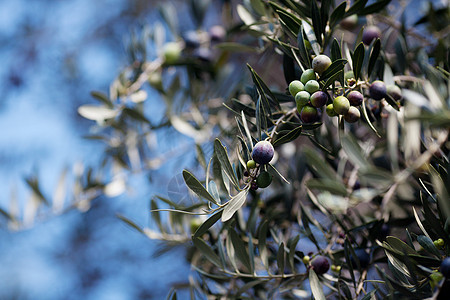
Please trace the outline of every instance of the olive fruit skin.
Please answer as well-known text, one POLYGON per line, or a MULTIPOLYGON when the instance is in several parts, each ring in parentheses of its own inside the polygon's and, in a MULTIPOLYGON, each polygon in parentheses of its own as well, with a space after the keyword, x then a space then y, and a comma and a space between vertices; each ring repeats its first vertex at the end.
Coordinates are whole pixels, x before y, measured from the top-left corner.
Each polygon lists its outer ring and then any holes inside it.
POLYGON ((294 80, 289 84, 289 88, 288 88, 291 95, 295 97, 298 92, 303 91, 304 91, 304 86, 302 82, 298 80, 294 80))
POLYGON ((350 103, 348 99, 346 97, 342 96, 337 96, 333 101, 333 107, 335 112, 340 115, 344 115, 349 111, 350 107, 350 103))
POLYGON ((350 107, 347 113, 345 114, 344 115, 344 120, 350 123, 354 123, 358 121, 360 118, 360 111, 354 106, 350 106, 350 107))
POLYGON ((311 95, 310 100, 311 103, 314 107, 319 108, 325 105, 328 99, 328 97, 326 93, 322 91, 316 91, 311 95))
POLYGON ((272 144, 270 142, 266 141, 259 141, 254 147, 252 153, 252 157, 255 162, 262 165, 269 163, 272 159, 274 155, 274 148, 272 144))
POLYGON ((313 70, 319 74, 322 74, 331 64, 332 63, 330 58, 327 56, 322 54, 317 56, 313 59, 312 64, 313 70))
MULTIPOLYGON (((362 269, 366 269, 369 266, 370 262, 370 255, 363 249, 355 249, 355 253, 359 261, 359 264, 362 269)), ((355 260, 353 256, 351 258, 351 262, 354 267, 358 266, 357 265, 355 260)))
POLYGON ((440 266, 440 271, 443 275, 443 276, 447 278, 447 279, 450 278, 450 257, 446 257, 442 262, 440 266))
POLYGON ((309 81, 312 80, 316 80, 316 76, 315 73, 313 69, 306 69, 302 74, 300 80, 303 84, 305 84, 309 81))
POLYGON ((370 44, 373 40, 381 37, 381 32, 379 28, 375 26, 368 26, 364 31, 362 36, 362 40, 365 45, 370 45, 370 44))
POLYGON ((248 169, 252 169, 256 168, 256 162, 254 160, 251 160, 247 161, 247 167, 248 169))
POLYGON ((358 106, 362 104, 364 98, 363 94, 358 91, 352 91, 347 95, 347 99, 349 100, 351 106, 358 106))
POLYGON ((259 188, 265 188, 267 187, 271 184, 272 180, 272 175, 266 171, 262 171, 256 179, 256 184, 257 184, 259 188))
POLYGON ((402 92, 400 88, 396 85, 390 84, 391 85, 386 85, 386 90, 388 95, 390 95, 393 99, 397 101, 402 99, 402 92))
POLYGON ((339 115, 335 112, 333 104, 329 104, 328 106, 327 104, 326 111, 326 112, 329 117, 334 117, 339 115))
POLYGON ((386 96, 387 92, 386 84, 382 81, 378 80, 375 80, 369 87, 369 93, 371 98, 375 100, 381 100, 386 96))
POLYGON ((355 14, 354 14, 342 19, 341 23, 340 21, 340 26, 345 29, 348 30, 354 29, 356 26, 358 22, 358 16, 355 14))
POLYGON ((304 85, 305 90, 311 94, 319 90, 320 88, 320 87, 319 83, 315 80, 310 80, 304 85))
POLYGON ((181 53, 181 47, 175 42, 168 42, 164 47, 163 54, 165 62, 169 64, 175 63, 179 58, 181 53))
POLYGON ((295 95, 295 99, 297 107, 298 112, 300 113, 303 107, 309 103, 310 99, 310 94, 306 91, 301 91, 295 95))
POLYGON ((300 116, 301 120, 305 123, 312 123, 318 120, 319 115, 317 109, 313 107, 309 106, 304 106, 301 111, 300 116))
POLYGON ((312 259, 310 263, 313 269, 316 273, 316 274, 321 275, 325 273, 329 270, 330 266, 328 259, 326 257, 319 255, 312 259))

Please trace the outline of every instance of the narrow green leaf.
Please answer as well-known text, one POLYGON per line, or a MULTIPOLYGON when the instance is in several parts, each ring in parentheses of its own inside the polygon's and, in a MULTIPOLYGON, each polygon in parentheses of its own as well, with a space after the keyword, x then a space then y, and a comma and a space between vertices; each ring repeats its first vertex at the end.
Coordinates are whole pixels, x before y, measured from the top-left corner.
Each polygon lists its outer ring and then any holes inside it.
POLYGON ((298 32, 297 37, 297 45, 299 49, 299 53, 301 62, 308 68, 311 68, 311 59, 308 51, 305 44, 305 38, 303 34, 303 25, 301 25, 298 32))
POLYGON ((276 140, 273 142, 273 146, 277 146, 282 144, 290 142, 294 140, 301 134, 302 130, 302 126, 300 126, 296 128, 287 132, 286 134, 280 135, 280 133, 276 136, 276 140))
POLYGON ((365 6, 368 1, 369 0, 356 0, 354 3, 345 14, 344 17, 344 18, 351 15, 355 14, 359 14, 360 12, 365 6))
POLYGON ((218 188, 215 182, 211 180, 209 183, 208 187, 208 191, 213 197, 216 201, 216 202, 220 204, 221 200, 220 199, 218 188))
POLYGON ((334 74, 329 78, 327 80, 323 86, 322 89, 322 91, 326 92, 326 91, 330 85, 332 85, 335 81, 339 80, 338 79, 343 81, 344 75, 344 71, 342 70, 334 74))
POLYGON ((347 190, 345 186, 341 183, 339 181, 327 179, 309 179, 306 184, 308 188, 312 189, 316 189, 322 191, 328 191, 333 194, 335 195, 346 196, 347 194, 347 190))
POLYGON ((145 234, 141 227, 139 226, 134 222, 122 215, 118 214, 116 214, 116 218, 117 217, 122 221, 133 228, 139 232, 143 234, 145 234))
POLYGON ((247 251, 244 243, 242 240, 235 231, 235 230, 231 228, 229 232, 234 249, 236 255, 240 262, 244 265, 246 269, 250 271, 250 273, 253 273, 249 259, 249 255, 247 251))
POLYGON ((281 21, 285 24, 291 33, 295 36, 299 29, 301 21, 293 15, 288 12, 284 10, 279 10, 279 9, 275 11, 278 13, 280 20, 281 21))
POLYGON ((374 133, 380 138, 381 138, 381 136, 376 129, 372 123, 368 115, 368 114, 367 110, 365 101, 367 100, 363 99, 362 108, 364 118, 367 123, 374 133))
POLYGON ((322 284, 321 284, 317 275, 313 269, 311 269, 313 268, 309 269, 309 280, 312 294, 313 294, 315 300, 326 300, 326 298, 322 288, 322 284))
POLYGON ((361 42, 356 48, 353 54, 352 59, 352 64, 353 70, 355 77, 355 79, 359 79, 358 78, 362 79, 361 74, 361 72, 363 64, 365 52, 364 44, 361 42))
POLYGON ((413 248, 401 240, 393 236, 387 236, 384 245, 387 244, 391 247, 389 248, 392 249, 398 253, 401 254, 418 254, 413 248))
POLYGON ((316 1, 311 1, 311 9, 312 23, 315 35, 319 44, 322 44, 322 22, 319 9, 316 1))
POLYGON ((340 58, 334 61, 333 61, 329 68, 323 73, 319 79, 319 81, 321 81, 325 79, 333 76, 337 73, 341 71, 343 71, 345 65, 348 61, 346 59, 340 58))
POLYGON ((432 240, 428 237, 424 235, 419 235, 417 238, 418 243, 427 251, 432 254, 437 255, 435 256, 440 257, 441 255, 439 251, 434 244, 432 240))
POLYGON ((370 57, 368 67, 368 71, 367 76, 370 77, 376 62, 379 56, 381 48, 381 43, 380 39, 377 39, 373 44, 372 51, 370 55, 370 57))
POLYGON ((266 103, 265 104, 265 108, 270 114, 271 112, 270 110, 269 99, 265 96, 268 95, 276 107, 280 108, 278 101, 274 94, 272 92, 257 73, 256 72, 248 63, 247 66, 252 74, 252 79, 260 94, 263 98, 266 103))
POLYGON ((327 178, 333 180, 337 179, 336 178, 336 173, 329 165, 325 163, 323 158, 319 156, 319 154, 309 148, 305 148, 304 151, 309 166, 314 172, 318 176, 323 178, 327 178))
POLYGON ((359 10, 358 15, 366 15, 375 13, 379 13, 383 8, 389 4, 392 0, 381 0, 369 5, 360 11, 359 10))
POLYGON ((258 250, 263 264, 266 268, 267 269, 269 268, 268 259, 268 252, 266 246, 266 238, 268 230, 268 221, 266 220, 259 226, 258 235, 258 250))
POLYGON ((193 237, 193 242, 195 247, 211 262, 215 265, 220 268, 223 268, 221 261, 219 257, 206 242, 201 239, 197 237, 193 237))
POLYGON ((359 167, 362 170, 367 169, 370 165, 368 161, 364 155, 361 148, 357 142, 353 137, 349 135, 346 135, 341 138, 341 141, 342 147, 347 154, 347 155, 349 159, 354 165, 359 167))
POLYGON ((315 55, 319 55, 321 52, 321 48, 316 37, 313 29, 309 23, 304 20, 302 20, 302 24, 307 37, 315 54, 315 55))
POLYGON ((214 151, 217 158, 220 163, 222 169, 228 178, 233 184, 236 189, 240 190, 238 181, 236 177, 230 162, 228 156, 226 149, 223 145, 219 139, 216 139, 214 143, 214 151))
POLYGON ((277 254, 277 260, 278 270, 280 274, 284 274, 285 262, 285 254, 284 243, 282 242, 279 247, 277 254))
POLYGON ((188 171, 187 170, 183 170, 182 174, 185 182, 188 187, 196 194, 200 197, 205 199, 211 202, 216 205, 220 205, 219 204, 216 200, 205 188, 195 176, 188 171))
POLYGON ((339 6, 335 8, 333 12, 331 14, 329 24, 330 22, 330 28, 334 28, 343 18, 344 16, 347 3, 346 1, 343 1, 339 6))
POLYGON ((150 124, 150 122, 141 112, 136 109, 132 108, 125 108, 122 110, 122 114, 124 114, 135 120, 146 123, 150 124))
POLYGON ((290 268, 291 268, 292 272, 295 272, 295 267, 294 260, 296 245, 297 245, 300 238, 300 235, 298 235, 291 239, 288 244, 289 248, 288 260, 290 268))
POLYGON ((400 111, 400 108, 397 102, 388 94, 386 94, 385 99, 395 110, 400 111))
MULTIPOLYGON (((336 38, 335 38, 332 43, 331 48, 331 60, 334 61, 338 60, 338 59, 342 58, 341 49, 339 43, 336 38)), ((342 3, 345 4, 345 2, 342 3)))
POLYGON ((222 216, 222 222, 225 222, 232 218, 232 217, 236 211, 240 209, 244 204, 249 190, 248 188, 245 189, 240 191, 239 193, 229 200, 227 204, 224 209, 222 216))
POLYGON ((220 210, 208 218, 203 224, 198 227, 193 236, 196 237, 200 237, 205 233, 221 218, 223 210, 220 210))

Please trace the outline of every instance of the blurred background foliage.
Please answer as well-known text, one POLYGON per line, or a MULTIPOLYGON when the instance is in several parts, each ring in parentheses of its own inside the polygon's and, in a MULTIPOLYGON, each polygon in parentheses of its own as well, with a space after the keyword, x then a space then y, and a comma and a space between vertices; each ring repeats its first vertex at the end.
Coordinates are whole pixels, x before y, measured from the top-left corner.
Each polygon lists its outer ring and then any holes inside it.
MULTIPOLYGON (((51 173, 30 172, 24 180, 25 189, 15 187, 2 204, 3 225, 10 230, 37 234, 38 227, 50 229, 66 224, 49 241, 65 235, 64 246, 49 248, 48 260, 67 266, 54 273, 76 270, 62 288, 53 289, 51 298, 74 292, 73 297, 128 298, 160 298, 174 285, 179 297, 276 298, 323 298, 324 293, 343 298, 430 297, 441 281, 431 278, 443 258, 449 255, 448 136, 449 121, 448 48, 448 3, 405 1, 351 1, 347 6, 339 1, 201 1, 164 2, 126 1, 106 1, 92 10, 104 22, 94 25, 62 17, 54 24, 68 26, 67 31, 43 22, 45 9, 34 21, 42 26, 30 25, 28 16, 14 35, 21 37, 5 47, 6 51, 24 51, 5 76, 6 99, 17 99, 24 87, 39 78, 37 85, 49 86, 36 96, 64 101, 43 101, 44 105, 65 107, 72 123, 90 143, 74 156, 82 161, 69 167, 51 163, 69 158, 50 155, 34 169, 53 164, 51 173), (377 78, 402 87, 403 100, 364 103, 365 119, 351 126, 323 116, 321 122, 303 125, 296 114, 293 98, 287 92, 287 85, 307 67, 313 54, 330 53, 333 61, 339 60, 333 46, 344 59, 320 79, 324 89, 340 80, 342 72, 351 70, 362 80, 361 87, 377 78), (276 157, 267 170, 275 177, 267 190, 249 191, 244 178, 245 164, 255 141, 268 137, 276 147, 276 157), (328 257, 334 271, 316 275, 302 258, 319 254, 328 257), (360 45, 363 27, 375 23, 383 32, 380 44, 360 45), (160 241, 157 249, 123 225, 127 224, 152 240, 160 241), (32 74, 33 64, 44 65, 49 77, 32 74), (357 14, 357 23, 348 27, 342 19, 357 14), (59 44, 51 51, 40 50, 53 39, 59 44), (69 29, 82 23, 85 29, 76 34, 69 29), (114 63, 112 67, 99 48, 106 51, 114 63), (188 265, 179 260, 184 255, 192 270, 187 276, 188 265), (443 238, 444 246, 432 242, 443 238), (56 27, 63 32, 59 40, 56 27)), ((27 284, 35 279, 17 276, 7 282, 6 297, 34 297, 43 291, 27 284)), ((12 242, 17 234, 4 232, 12 242)), ((59 149, 67 153, 69 141, 59 149)), ((14 273, 24 267, 15 265, 14 273)), ((11 278, 7 269, 2 276, 11 278)), ((167 297, 175 298, 175 289, 167 297)))

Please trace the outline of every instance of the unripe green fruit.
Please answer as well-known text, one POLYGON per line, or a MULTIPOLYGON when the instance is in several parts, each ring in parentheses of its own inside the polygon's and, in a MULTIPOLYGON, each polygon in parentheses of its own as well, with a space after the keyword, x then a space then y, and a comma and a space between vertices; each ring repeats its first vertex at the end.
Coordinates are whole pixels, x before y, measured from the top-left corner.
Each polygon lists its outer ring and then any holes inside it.
POLYGON ((181 53, 181 49, 177 42, 170 42, 165 45, 164 48, 163 54, 165 62, 169 64, 175 63, 179 58, 181 53))
POLYGON ((335 112, 340 115, 345 115, 348 111, 350 108, 350 103, 348 99, 346 97, 342 96, 337 96, 333 101, 333 107, 335 112))
POLYGON ((296 94, 301 91, 304 91, 304 86, 302 82, 298 80, 293 80, 289 85, 289 91, 291 95, 295 97, 296 94))
POLYGON ((331 64, 332 63, 330 58, 327 56, 322 54, 317 56, 313 59, 312 64, 313 70, 319 74, 321 74, 326 71, 331 64))
POLYGON ((442 247, 443 246, 445 245, 445 241, 441 238, 440 237, 437 241, 438 245, 442 247))
POLYGON ((312 123, 317 121, 318 119, 318 112, 316 108, 310 106, 306 106, 302 108, 300 115, 301 120, 305 123, 312 123))
POLYGON ((310 261, 310 257, 307 255, 305 255, 302 259, 302 260, 304 264, 308 264, 310 261))
POLYGON ((354 106, 350 106, 349 110, 347 112, 344 116, 344 120, 350 123, 354 123, 358 121, 360 118, 360 111, 354 106))
POLYGON ((329 117, 334 117, 338 115, 335 111, 334 108, 333 104, 329 104, 328 106, 327 104, 326 111, 326 112, 329 117))
POLYGON ((195 233, 197 230, 202 224, 203 223, 201 219, 199 218, 194 218, 190 220, 190 229, 191 233, 195 233))
POLYGON ((269 186, 271 184, 272 180, 272 175, 269 173, 265 171, 262 171, 256 179, 256 182, 259 188, 265 188, 269 186))
POLYGON ((393 99, 397 101, 402 99, 402 92, 400 88, 396 85, 391 84, 386 86, 387 94, 391 96, 393 99))
POLYGON ((305 84, 304 89, 311 94, 312 94, 320 89, 320 87, 319 83, 315 80, 310 80, 305 84))
POLYGON ((312 80, 316 80, 316 75, 313 69, 306 69, 302 74, 300 80, 303 84, 305 84, 309 81, 312 80))
POLYGON ((295 99, 297 107, 298 112, 300 113, 303 107, 307 105, 309 103, 310 99, 310 94, 306 91, 301 91, 295 95, 295 99))
POLYGON ((327 93, 326 93, 322 91, 316 91, 311 95, 310 100, 311 103, 314 107, 319 108, 325 105, 328 99, 327 93))
POLYGON ((247 163, 247 167, 248 169, 252 169, 256 168, 256 162, 253 160, 249 160, 247 163))
POLYGON ((358 22, 358 15, 357 17, 356 13, 345 18, 340 22, 340 26, 345 29, 348 30, 354 29, 356 26, 358 22))

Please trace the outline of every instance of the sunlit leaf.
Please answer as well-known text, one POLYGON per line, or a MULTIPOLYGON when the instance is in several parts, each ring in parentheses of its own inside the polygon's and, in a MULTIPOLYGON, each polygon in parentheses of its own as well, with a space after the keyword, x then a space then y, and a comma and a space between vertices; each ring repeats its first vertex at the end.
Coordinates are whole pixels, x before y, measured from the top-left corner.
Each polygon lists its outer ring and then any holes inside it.
POLYGON ((324 294, 323 290, 322 285, 319 280, 316 273, 315 272, 311 267, 309 270, 309 280, 312 294, 316 300, 326 300, 325 294, 324 294))
POLYGON ((238 193, 238 194, 230 199, 228 203, 225 207, 222 216, 222 222, 225 222, 232 218, 232 217, 236 211, 240 209, 244 204, 246 200, 249 189, 247 188, 238 193))

